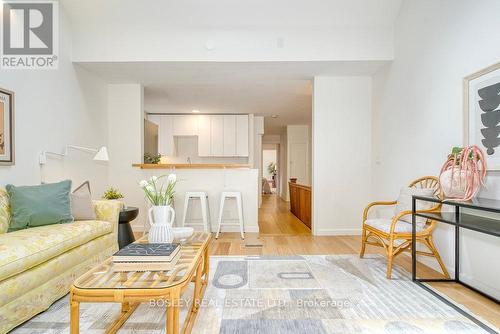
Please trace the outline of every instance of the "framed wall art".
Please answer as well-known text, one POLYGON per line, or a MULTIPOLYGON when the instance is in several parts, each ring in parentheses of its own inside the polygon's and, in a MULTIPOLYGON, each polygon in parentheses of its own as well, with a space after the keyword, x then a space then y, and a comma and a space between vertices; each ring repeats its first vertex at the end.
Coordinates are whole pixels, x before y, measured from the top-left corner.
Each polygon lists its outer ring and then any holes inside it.
POLYGON ((465 145, 476 145, 484 151, 487 161, 488 170, 496 170, 500 171, 500 62, 464 78, 464 118, 465 122, 464 131, 465 145))
POLYGON ((14 93, 4 89, 0 88, 0 165, 14 165, 14 93))

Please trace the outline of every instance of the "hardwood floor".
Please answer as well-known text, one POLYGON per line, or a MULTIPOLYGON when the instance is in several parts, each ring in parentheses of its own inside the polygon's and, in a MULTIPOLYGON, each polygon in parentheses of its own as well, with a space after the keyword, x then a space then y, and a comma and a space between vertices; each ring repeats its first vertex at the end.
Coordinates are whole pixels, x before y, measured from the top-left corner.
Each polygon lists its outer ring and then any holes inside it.
MULTIPOLYGON (((288 203, 273 195, 264 195, 262 207, 259 211, 259 226, 261 233, 246 233, 244 242, 237 233, 222 233, 218 240, 213 240, 210 251, 211 255, 290 255, 295 254, 299 255, 318 254, 359 254, 360 236, 313 236, 308 228, 288 210, 288 203)), ((500 328, 500 305, 460 285, 452 283, 433 283, 432 286, 452 299, 468 308, 474 313, 500 328)), ((431 278, 440 278, 441 274, 426 266, 419 263, 417 270, 423 276, 431 278)), ((394 262, 411 273, 411 259, 409 255, 404 254, 397 257, 394 262)), ((383 250, 377 247, 367 246, 366 254, 383 254, 383 250)))
POLYGON ((259 210, 259 218, 258 222, 261 235, 271 235, 275 234, 282 235, 310 235, 311 231, 307 226, 290 212, 289 208, 289 204, 276 195, 263 195, 262 207, 259 210))

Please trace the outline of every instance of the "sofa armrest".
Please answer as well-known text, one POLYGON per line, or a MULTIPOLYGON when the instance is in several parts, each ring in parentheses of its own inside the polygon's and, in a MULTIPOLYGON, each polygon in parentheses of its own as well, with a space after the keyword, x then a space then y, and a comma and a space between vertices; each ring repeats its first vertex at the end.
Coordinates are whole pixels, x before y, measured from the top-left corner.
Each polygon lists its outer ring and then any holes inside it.
POLYGON ((97 220, 105 221, 109 222, 113 224, 113 233, 117 233, 118 227, 119 215, 121 210, 123 206, 123 202, 112 200, 94 200, 93 203, 96 215, 97 220))

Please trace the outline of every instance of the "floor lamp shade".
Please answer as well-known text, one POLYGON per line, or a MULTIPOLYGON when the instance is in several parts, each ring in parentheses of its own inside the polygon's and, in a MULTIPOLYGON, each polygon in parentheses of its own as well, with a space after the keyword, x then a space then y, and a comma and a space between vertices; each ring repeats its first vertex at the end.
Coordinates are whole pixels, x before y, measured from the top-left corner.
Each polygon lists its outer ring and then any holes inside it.
POLYGON ((107 148, 104 146, 97 151, 97 152, 93 159, 93 160, 98 161, 109 161, 109 157, 107 148))

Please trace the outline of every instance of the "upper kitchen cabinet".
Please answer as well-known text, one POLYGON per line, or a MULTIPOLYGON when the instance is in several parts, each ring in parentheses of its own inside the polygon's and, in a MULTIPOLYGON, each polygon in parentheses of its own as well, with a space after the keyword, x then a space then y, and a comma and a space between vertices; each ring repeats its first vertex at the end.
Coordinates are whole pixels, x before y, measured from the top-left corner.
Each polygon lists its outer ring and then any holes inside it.
POLYGON ((223 156, 236 156, 236 115, 224 115, 223 118, 223 156))
POLYGON ((158 151, 161 155, 172 156, 176 155, 176 151, 174 141, 174 136, 198 136, 198 155, 201 157, 248 157, 249 153, 249 124, 248 115, 160 115, 148 114, 148 120, 158 125, 158 151))
POLYGON ((201 157, 208 157, 212 155, 211 152, 211 115, 198 115, 198 155, 201 157))
POLYGON ((249 119, 248 115, 236 115, 236 156, 245 157, 249 156, 249 119))
POLYGON ((224 156, 224 116, 214 115, 210 116, 211 120, 211 156, 221 157, 224 156))
POLYGON ((175 115, 169 117, 173 117, 173 136, 194 136, 198 135, 198 115, 175 115))
POLYGON ((200 156, 227 157, 248 157, 249 153, 249 145, 248 115, 200 115, 199 124, 199 128, 198 147, 200 156), (210 129, 205 128, 210 125, 210 129))

